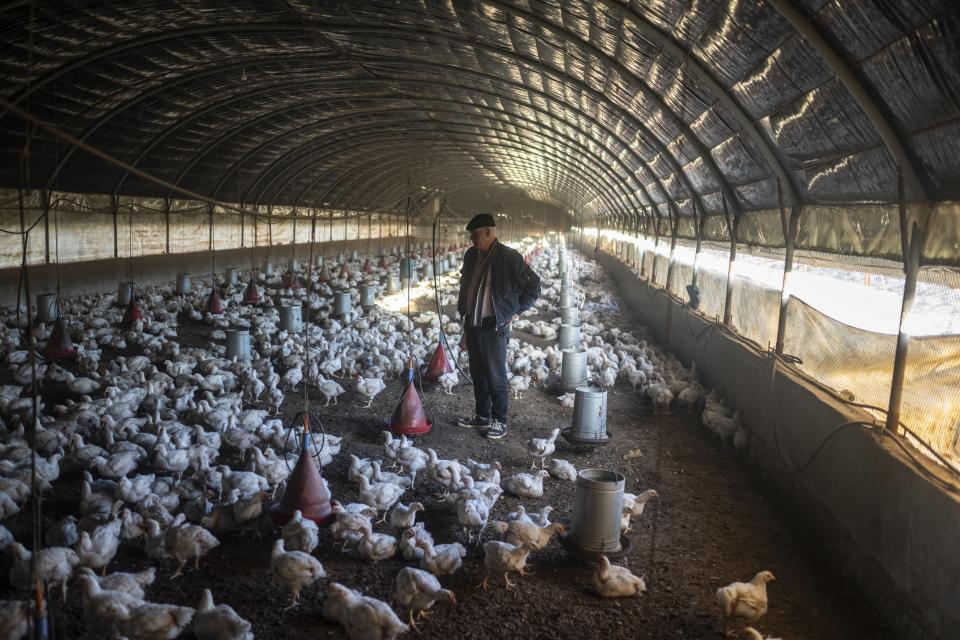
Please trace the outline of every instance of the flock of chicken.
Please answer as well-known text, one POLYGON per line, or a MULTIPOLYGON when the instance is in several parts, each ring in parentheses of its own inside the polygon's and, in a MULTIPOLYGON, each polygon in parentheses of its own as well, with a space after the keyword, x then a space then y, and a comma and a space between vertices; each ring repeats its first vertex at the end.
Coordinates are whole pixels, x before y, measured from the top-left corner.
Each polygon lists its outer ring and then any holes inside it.
MULTIPOLYGON (((46 529, 36 558, 0 524, 0 546, 11 554, 10 584, 20 591, 32 593, 31 566, 46 587, 58 587, 65 600, 70 578, 75 576, 83 592, 85 622, 91 631, 125 638, 173 638, 188 629, 199 639, 253 638, 250 624, 206 589, 196 608, 152 602, 144 597, 155 576, 154 567, 138 573, 106 573, 121 544, 139 546, 151 562, 172 561, 178 577, 189 562, 195 566, 226 535, 259 526, 266 503, 283 487, 299 449, 299 437, 276 415, 287 396, 307 382, 330 403, 347 391, 337 380, 347 380, 368 409, 388 379, 403 376, 409 359, 425 362, 444 331, 457 334, 457 327, 447 315, 425 314, 411 318, 379 309, 335 318, 330 301, 333 289, 350 290, 357 303, 359 282, 376 282, 396 265, 336 270, 330 282, 314 276, 311 294, 286 288, 279 277, 263 280, 267 294, 261 307, 241 306, 241 291, 228 292, 223 315, 204 313, 206 294, 173 295, 169 287, 147 287, 141 293, 142 319, 126 330, 117 329, 121 314, 108 295, 91 295, 63 302, 63 313, 83 324, 74 328, 79 355, 70 371, 56 363, 36 362, 36 378, 47 391, 61 389, 62 402, 38 405, 34 466, 26 434, 35 410, 28 392, 34 371, 10 310, 0 314, 8 384, 0 386, 0 417, 5 434, 0 450, 0 520, 17 514, 28 498, 34 472, 37 492, 49 491, 61 475, 82 477, 79 508, 46 529), (281 330, 274 298, 300 298, 312 317, 301 335, 281 330), (247 327, 254 342, 250 361, 225 360, 224 328, 247 327), (178 340, 178 326, 184 317, 209 325, 213 342, 191 347, 178 340)), ((429 482, 465 532, 467 544, 483 542, 485 590, 491 577, 511 588, 510 574, 524 574, 529 554, 545 547, 565 527, 549 521, 550 506, 531 514, 521 507, 498 520, 493 514, 503 491, 528 499, 543 497, 545 477, 575 482, 576 468, 554 457, 559 428, 526 443, 533 473, 518 472, 502 478, 500 463, 445 459, 385 430, 382 461, 351 455, 347 479, 356 485, 357 503, 335 504, 330 534, 341 550, 371 563, 399 556, 412 563, 397 573, 394 603, 408 611, 405 624, 388 604, 334 581, 327 582, 323 616, 344 626, 350 638, 392 638, 416 625, 416 618, 436 603, 457 601, 437 578, 457 572, 467 554, 462 542, 437 543, 417 516, 425 505, 400 501, 413 484, 429 482), (373 531, 382 522, 391 533, 373 531)), ((723 439, 744 447, 746 435, 737 416, 698 383, 695 371, 625 330, 603 325, 603 314, 614 304, 609 291, 594 286, 585 290, 581 329, 592 379, 606 388, 623 379, 650 399, 658 411, 703 406, 703 423, 723 439)), ((302 589, 328 576, 313 552, 321 539, 316 525, 297 512, 274 543, 269 567, 296 607, 302 589)), ((547 386, 559 376, 561 351, 511 338, 508 351, 509 386, 517 397, 533 385, 547 386)), ((717 592, 726 620, 752 623, 766 612, 766 571, 749 583, 735 583, 717 592)), ((637 595, 647 590, 642 578, 602 557, 590 582, 595 592, 606 597, 637 595)), ((28 613, 26 601, 0 601, 0 638, 19 638, 26 634, 28 613)), ((653 490, 624 496, 623 529, 657 493, 653 490)), ((340 454, 342 438, 315 434, 322 466, 340 454)), ((559 323, 520 318, 513 327, 550 339, 559 323)), ((530 316, 556 308, 560 284, 546 285, 530 316)), ((455 369, 438 381, 447 394, 459 382, 455 369)), ((442 304, 453 302, 455 279, 447 279, 442 304)), ((537 269, 553 276, 548 253, 537 269)), ((742 634, 757 633, 739 624, 742 634)), ((454 346, 451 357, 464 359, 454 346)), ((588 264, 583 277, 594 277, 588 264)))

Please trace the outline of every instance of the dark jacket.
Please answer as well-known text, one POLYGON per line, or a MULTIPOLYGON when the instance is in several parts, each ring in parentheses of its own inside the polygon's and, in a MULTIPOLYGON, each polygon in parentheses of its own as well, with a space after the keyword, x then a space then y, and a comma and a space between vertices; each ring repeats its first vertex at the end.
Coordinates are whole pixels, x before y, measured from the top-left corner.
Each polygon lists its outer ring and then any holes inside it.
MULTIPOLYGON (((491 258, 490 284, 492 288, 492 303, 495 313, 497 331, 503 329, 514 315, 518 315, 530 308, 539 297, 541 292, 541 282, 539 277, 525 262, 523 257, 519 252, 496 239, 490 250, 494 252, 491 258)), ((466 317, 468 291, 473 275, 473 270, 479 259, 479 251, 473 246, 466 251, 462 262, 460 287, 457 310, 462 318, 466 317)))

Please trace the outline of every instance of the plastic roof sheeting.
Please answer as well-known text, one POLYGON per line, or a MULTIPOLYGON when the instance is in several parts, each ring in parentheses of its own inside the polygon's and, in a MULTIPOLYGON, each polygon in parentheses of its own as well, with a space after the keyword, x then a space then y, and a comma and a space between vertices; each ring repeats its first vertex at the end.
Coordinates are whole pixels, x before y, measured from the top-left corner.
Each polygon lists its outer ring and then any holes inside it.
MULTIPOLYGON (((4 99, 144 172, 210 197, 239 203, 386 208, 420 184, 441 189, 463 212, 514 199, 542 200, 587 215, 635 214, 722 215, 724 199, 732 213, 777 210, 779 186, 789 204, 821 207, 818 211, 897 202, 897 161, 862 101, 872 101, 902 147, 920 183, 909 187, 909 200, 941 203, 960 199, 960 5, 949 0, 801 0, 793 3, 836 56, 833 63, 769 0, 671 0, 370 2, 157 0, 103 3, 84 0, 34 1, 0 6, 0 92, 4 99), (865 89, 866 98, 852 91, 837 64, 849 69, 865 89)), ((30 142, 30 186, 91 193, 160 196, 172 194, 38 131, 30 142)), ((24 122, 0 109, 0 188, 18 185, 17 155, 24 142, 24 122)))

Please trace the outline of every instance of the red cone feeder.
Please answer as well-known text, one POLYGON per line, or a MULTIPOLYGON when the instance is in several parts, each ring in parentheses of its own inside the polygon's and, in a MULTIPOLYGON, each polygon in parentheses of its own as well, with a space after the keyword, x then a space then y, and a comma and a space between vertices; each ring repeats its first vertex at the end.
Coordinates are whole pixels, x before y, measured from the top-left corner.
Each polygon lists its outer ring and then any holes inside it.
POLYGON ((277 526, 285 525, 292 517, 295 510, 300 510, 304 519, 309 519, 322 526, 331 523, 335 516, 332 512, 330 494, 321 476, 316 463, 310 451, 311 438, 308 414, 303 414, 304 435, 299 458, 290 475, 281 501, 270 508, 270 517, 277 526))
POLYGON ((404 435, 409 436, 425 434, 432 429, 432 421, 426 418, 422 403, 413 381, 414 375, 412 364, 408 372, 408 380, 404 391, 391 416, 390 429, 395 435, 404 435))
POLYGON ((369 259, 367 259, 364 264, 362 269, 364 273, 368 274, 373 273, 374 269, 374 268, 369 259))
POLYGON ((121 321, 121 328, 125 330, 130 330, 136 321, 143 321, 143 316, 142 312, 136 303, 136 298, 131 297, 121 321))
POLYGON ((443 340, 441 340, 438 345, 429 363, 421 375, 422 379, 432 383, 436 383, 442 374, 452 371, 452 367, 447 356, 443 340))
POLYGON ((386 256, 385 255, 380 257, 379 264, 379 268, 384 269, 389 267, 389 262, 386 256))
POLYGON ((318 276, 318 281, 322 283, 326 283, 331 280, 331 276, 326 262, 325 262, 318 276))
POLYGON ((260 294, 259 289, 255 283, 254 278, 251 276, 250 280, 245 290, 242 303, 246 305, 255 305, 260 303, 260 294))
POLYGON ((341 276, 342 278, 346 278, 350 276, 351 274, 351 270, 350 272, 349 266, 345 261, 344 263, 341 272, 341 276))
POLYGON ((77 349, 73 344, 62 317, 58 317, 55 321, 47 344, 43 352, 45 357, 49 359, 65 359, 70 358, 76 355, 77 349))
POLYGON ((223 314, 224 310, 221 299, 215 285, 211 290, 206 304, 204 308, 204 313, 209 313, 213 315, 218 315, 223 314))
POLYGON ((301 287, 299 280, 295 273, 291 272, 285 275, 284 282, 284 287, 296 290, 301 287))

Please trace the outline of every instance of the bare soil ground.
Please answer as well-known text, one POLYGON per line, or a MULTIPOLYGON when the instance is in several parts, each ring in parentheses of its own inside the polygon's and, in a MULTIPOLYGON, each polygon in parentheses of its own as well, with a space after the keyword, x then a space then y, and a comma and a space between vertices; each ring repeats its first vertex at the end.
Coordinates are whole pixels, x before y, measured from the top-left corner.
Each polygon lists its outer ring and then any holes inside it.
MULTIPOLYGON (((734 580, 749 580, 758 570, 769 569, 778 577, 770 586, 770 611, 757 626, 768 635, 792 640, 809 639, 882 640, 897 637, 847 583, 835 573, 804 521, 729 450, 723 450, 693 415, 654 416, 647 401, 622 383, 610 390, 608 420, 613 442, 595 450, 574 449, 561 440, 555 455, 581 468, 595 467, 616 470, 627 477, 627 491, 635 493, 654 486, 660 495, 634 524, 631 553, 621 562, 646 579, 649 592, 638 598, 602 601, 588 589, 592 566, 568 556, 556 542, 531 556, 532 574, 514 578, 519 588, 510 591, 495 579, 486 593, 478 585, 482 579, 482 549, 471 544, 462 571, 441 581, 457 595, 457 606, 437 605, 432 616, 419 624, 423 638, 718 638, 720 625, 714 590, 734 580), (624 454, 638 448, 643 456, 625 461, 624 454)), ((272 582, 269 568, 270 548, 278 533, 264 517, 260 534, 228 537, 201 561, 200 570, 171 581, 173 566, 161 565, 147 595, 150 600, 195 606, 204 588, 212 589, 216 601, 229 604, 252 623, 257 638, 345 637, 344 630, 321 617, 324 581, 303 591, 300 606, 284 611, 290 596, 272 582)), ((573 414, 544 389, 532 389, 510 404, 510 435, 496 443, 454 424, 457 416, 472 412, 472 388, 462 384, 451 397, 434 388, 426 388, 425 406, 436 422, 432 432, 417 439, 417 446, 435 448, 441 457, 501 461, 504 476, 531 466, 522 446, 526 439, 569 425, 573 414)), ((356 501, 357 491, 345 478, 349 454, 381 457, 381 432, 402 387, 394 380, 368 410, 352 391, 343 396, 339 405, 317 409, 327 431, 346 437, 342 454, 323 470, 337 500, 356 501)), ((330 578, 388 601, 392 597, 395 575, 405 563, 398 558, 373 565, 336 552, 324 530, 316 553, 330 578)), ((438 542, 466 541, 451 513, 439 505, 428 482, 419 483, 415 492, 404 495, 405 503, 415 498, 428 506, 423 518, 438 542)), ((84 629, 80 591, 73 584, 66 602, 51 601, 56 638, 94 638, 84 629)), ((543 499, 524 503, 531 510, 548 503, 556 508, 550 519, 569 524, 576 485, 550 478, 543 499)), ((62 478, 44 504, 45 527, 76 508, 80 488, 75 478, 62 478)), ((111 570, 140 570, 150 564, 139 545, 125 545, 111 565, 111 570)), ((29 539, 29 508, 6 523, 21 541, 29 539)), ((503 517, 520 503, 517 498, 504 493, 492 517, 503 517)), ((206 326, 183 324, 184 341, 202 340, 206 326)), ((288 395, 289 412, 299 409, 299 393, 288 395)), ((618 326, 639 331, 624 312, 618 326)), ((0 598, 15 597, 9 586, 1 587, 0 598)), ((10 561, 4 556, 0 570, 5 574, 10 561)), ((517 330, 514 337, 539 341, 517 330)))

